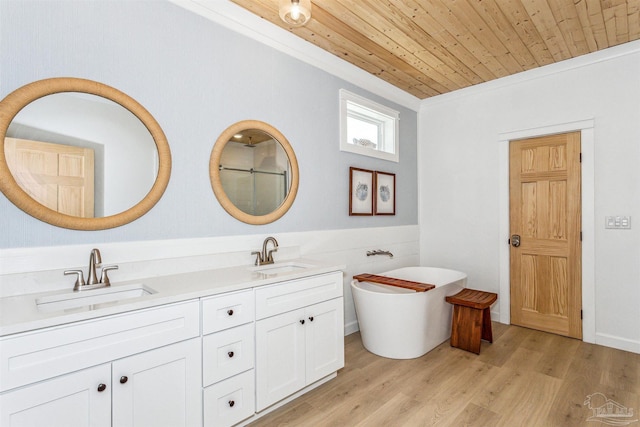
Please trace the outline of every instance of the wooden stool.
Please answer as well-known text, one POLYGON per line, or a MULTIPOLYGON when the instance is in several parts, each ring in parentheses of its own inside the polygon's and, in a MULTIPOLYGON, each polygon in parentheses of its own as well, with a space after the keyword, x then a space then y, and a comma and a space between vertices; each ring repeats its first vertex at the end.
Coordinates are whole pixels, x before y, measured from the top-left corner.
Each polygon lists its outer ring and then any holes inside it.
POLYGON ((497 293, 487 292, 465 288, 457 294, 445 297, 446 301, 454 305, 450 345, 454 347, 475 353, 480 355, 480 350, 481 338, 491 343, 493 343, 490 313, 490 307, 497 299, 497 293))

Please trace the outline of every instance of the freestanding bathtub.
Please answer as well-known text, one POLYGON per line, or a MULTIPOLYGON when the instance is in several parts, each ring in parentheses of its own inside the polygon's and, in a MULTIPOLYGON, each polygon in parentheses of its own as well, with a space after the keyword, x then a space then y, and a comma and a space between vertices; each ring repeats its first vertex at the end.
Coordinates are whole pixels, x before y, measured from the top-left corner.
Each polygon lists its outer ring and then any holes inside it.
POLYGON ((395 359, 408 359, 420 357, 449 338, 451 333, 452 306, 445 301, 445 297, 456 293, 466 287, 467 274, 453 270, 429 267, 408 267, 377 274, 399 279, 434 284, 435 288, 425 292, 418 292, 398 287, 353 280, 351 286, 359 326, 364 347, 369 351, 380 356, 395 359))

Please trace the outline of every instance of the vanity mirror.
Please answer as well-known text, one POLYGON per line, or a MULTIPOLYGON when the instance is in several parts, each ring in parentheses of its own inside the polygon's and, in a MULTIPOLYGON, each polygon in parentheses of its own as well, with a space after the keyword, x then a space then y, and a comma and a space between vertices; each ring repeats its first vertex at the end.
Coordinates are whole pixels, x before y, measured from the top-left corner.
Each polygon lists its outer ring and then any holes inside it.
POLYGON ((299 180, 298 164, 294 151, 284 135, 271 125, 257 120, 246 120, 234 124, 225 130, 216 141, 211 154, 210 163, 210 177, 213 190, 218 200, 226 211, 235 218, 246 223, 257 225, 270 223, 282 217, 290 208, 296 196, 299 180))
POLYGON ((114 88, 94 81, 74 78, 52 78, 25 85, 6 96, 0 103, 0 189, 12 203, 30 215, 55 226, 80 230, 98 230, 116 227, 129 223, 148 212, 159 200, 168 184, 171 166, 171 156, 167 140, 160 126, 149 112, 134 99, 114 88))

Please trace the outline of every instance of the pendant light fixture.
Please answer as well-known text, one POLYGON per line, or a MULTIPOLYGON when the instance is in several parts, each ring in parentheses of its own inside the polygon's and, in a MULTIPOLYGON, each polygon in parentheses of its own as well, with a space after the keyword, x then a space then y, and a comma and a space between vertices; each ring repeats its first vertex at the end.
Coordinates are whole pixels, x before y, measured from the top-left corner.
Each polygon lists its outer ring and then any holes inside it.
POLYGON ((297 27, 297 26, 301 26, 307 23, 311 16, 311 0, 279 0, 279 15, 283 21, 289 25, 297 27))

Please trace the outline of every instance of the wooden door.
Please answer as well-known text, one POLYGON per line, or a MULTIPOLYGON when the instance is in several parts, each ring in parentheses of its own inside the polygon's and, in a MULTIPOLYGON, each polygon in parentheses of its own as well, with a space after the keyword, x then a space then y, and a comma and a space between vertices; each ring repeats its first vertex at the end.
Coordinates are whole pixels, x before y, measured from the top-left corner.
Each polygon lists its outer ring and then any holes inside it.
POLYGON ((5 142, 5 153, 8 165, 18 185, 32 198, 48 208, 61 213, 78 217, 90 218, 94 216, 94 154, 93 149, 6 137, 5 142))
POLYGON ((582 338, 581 301, 581 206, 580 133, 576 132, 510 142, 510 227, 511 231, 510 268, 510 287, 511 323, 575 338, 582 338))

